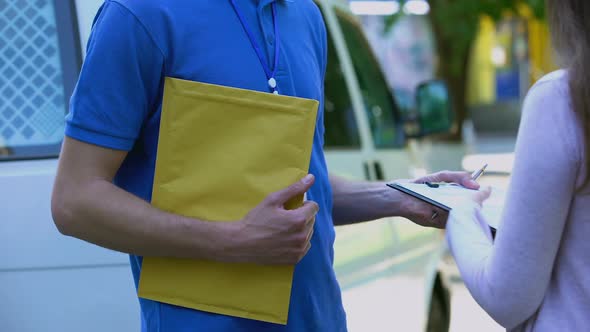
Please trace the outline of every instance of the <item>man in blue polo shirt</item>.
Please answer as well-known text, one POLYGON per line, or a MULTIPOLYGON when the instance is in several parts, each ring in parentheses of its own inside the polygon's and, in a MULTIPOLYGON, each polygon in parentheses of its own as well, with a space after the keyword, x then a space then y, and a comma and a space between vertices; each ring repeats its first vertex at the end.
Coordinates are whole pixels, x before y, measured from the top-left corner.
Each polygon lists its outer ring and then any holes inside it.
MULTIPOLYGON (((406 216, 423 225, 442 225, 444 217, 431 221, 432 210, 412 201, 379 183, 351 183, 328 175, 322 149, 324 131, 322 105, 319 110, 310 166, 310 176, 270 196, 242 220, 232 223, 211 223, 162 212, 150 205, 163 92, 163 80, 166 76, 208 83, 314 99, 323 102, 323 84, 327 55, 326 31, 320 11, 311 0, 221 0, 209 1, 187 0, 107 0, 97 14, 88 46, 86 58, 72 100, 52 202, 52 210, 56 224, 62 233, 122 252, 130 253, 133 276, 137 284, 143 256, 163 256, 271 264, 297 264, 294 276, 288 325, 284 326, 198 311, 141 299, 142 330, 170 332, 191 331, 299 331, 314 332, 347 331, 339 287, 333 269, 334 224, 356 222, 397 215, 406 216), (305 191, 309 201, 301 209, 286 212, 282 202, 305 191)), ((429 179, 461 182, 469 177, 462 173, 442 173, 429 179)))

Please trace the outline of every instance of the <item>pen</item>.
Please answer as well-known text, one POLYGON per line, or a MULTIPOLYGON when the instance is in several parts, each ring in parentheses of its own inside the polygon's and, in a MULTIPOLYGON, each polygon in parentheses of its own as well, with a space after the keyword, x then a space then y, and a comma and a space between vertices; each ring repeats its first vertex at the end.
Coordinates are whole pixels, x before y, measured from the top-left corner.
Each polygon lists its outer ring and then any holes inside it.
POLYGON ((472 173, 471 178, 471 180, 476 181, 484 172, 488 165, 489 164, 485 164, 483 167, 476 171, 472 173))

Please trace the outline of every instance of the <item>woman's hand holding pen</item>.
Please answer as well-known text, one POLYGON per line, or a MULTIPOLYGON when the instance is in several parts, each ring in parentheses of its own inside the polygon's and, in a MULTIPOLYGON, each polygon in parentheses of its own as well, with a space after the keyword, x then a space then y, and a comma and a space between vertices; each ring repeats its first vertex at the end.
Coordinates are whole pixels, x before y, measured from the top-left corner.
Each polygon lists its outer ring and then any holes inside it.
MULTIPOLYGON (((480 206, 482 206, 483 202, 491 196, 491 188, 486 188, 480 191, 480 186, 477 182, 478 178, 484 173, 488 165, 486 163, 483 167, 470 174, 467 172, 459 172, 443 171, 413 180, 414 183, 454 183, 462 186, 468 189, 473 189, 474 191, 470 199, 480 206)), ((448 212, 416 199, 408 197, 403 209, 406 213, 405 217, 420 225, 430 227, 445 228, 448 216, 448 212)))
MULTIPOLYGON (((490 197, 491 193, 491 187, 487 187, 485 188, 480 190, 474 193, 471 198, 474 201, 481 207, 482 207, 484 201, 488 199, 490 197)), ((474 182, 483 174, 488 166, 486 163, 483 167, 476 171, 472 173, 471 177, 474 182)))
MULTIPOLYGON (((445 228, 448 216, 448 212, 406 195, 405 202, 402 203, 404 213, 403 217, 407 218, 419 225, 427 227, 445 228)), ((462 172, 442 171, 413 180, 414 183, 438 183, 443 182, 460 184, 466 188, 476 190, 480 187, 473 175, 467 172, 462 172)))

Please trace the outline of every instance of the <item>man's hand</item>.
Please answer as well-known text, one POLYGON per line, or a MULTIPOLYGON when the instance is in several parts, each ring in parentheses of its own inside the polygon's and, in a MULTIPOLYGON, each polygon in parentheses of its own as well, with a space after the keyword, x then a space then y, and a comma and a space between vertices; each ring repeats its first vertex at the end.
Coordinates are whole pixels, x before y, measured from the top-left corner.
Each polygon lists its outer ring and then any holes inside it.
POLYGON ((313 175, 309 175, 300 181, 280 191, 271 194, 260 204, 241 220, 236 223, 236 232, 235 243, 231 245, 229 260, 236 262, 245 262, 265 264, 295 264, 301 260, 311 247, 310 241, 313 234, 315 217, 320 207, 314 202, 308 201, 300 208, 293 210, 286 210, 284 206, 287 201, 296 196, 306 193, 315 181, 313 175))
MULTIPOLYGON (((409 196, 408 196, 403 204, 403 216, 411 220, 416 224, 427 227, 445 228, 448 216, 448 212, 409 196)), ((479 189, 479 184, 471 179, 471 174, 467 172, 457 172, 443 171, 413 180, 414 183, 435 182, 450 182, 459 184, 470 189, 479 189)), ((485 199, 483 195, 480 197, 485 199)))
POLYGON ((285 189, 270 195, 241 221, 229 222, 213 222, 177 215, 160 210, 143 200, 113 184, 113 178, 126 156, 126 152, 104 148, 65 137, 52 198, 52 214, 60 232, 110 249, 141 256, 187 258, 229 262, 244 262, 266 264, 293 264, 299 261, 310 248, 310 241, 318 205, 307 201, 301 208, 287 211, 283 204, 295 196, 305 194, 315 181, 311 175, 285 189))

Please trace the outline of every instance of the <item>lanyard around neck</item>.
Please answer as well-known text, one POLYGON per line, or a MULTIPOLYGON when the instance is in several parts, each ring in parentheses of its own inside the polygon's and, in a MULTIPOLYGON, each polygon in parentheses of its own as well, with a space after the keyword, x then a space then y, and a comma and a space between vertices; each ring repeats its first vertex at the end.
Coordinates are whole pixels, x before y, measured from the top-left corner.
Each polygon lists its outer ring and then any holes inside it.
POLYGON ((271 3, 274 30, 275 36, 274 65, 272 69, 270 68, 265 55, 257 41, 252 30, 238 7, 235 0, 230 0, 233 8, 241 23, 243 28, 249 39, 251 44, 254 49, 265 72, 268 82, 268 84, 274 94, 278 94, 277 82, 275 76, 278 69, 280 45, 279 30, 277 22, 277 14, 275 4, 271 3))

